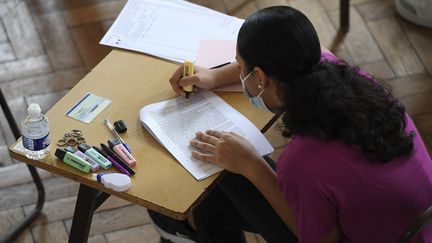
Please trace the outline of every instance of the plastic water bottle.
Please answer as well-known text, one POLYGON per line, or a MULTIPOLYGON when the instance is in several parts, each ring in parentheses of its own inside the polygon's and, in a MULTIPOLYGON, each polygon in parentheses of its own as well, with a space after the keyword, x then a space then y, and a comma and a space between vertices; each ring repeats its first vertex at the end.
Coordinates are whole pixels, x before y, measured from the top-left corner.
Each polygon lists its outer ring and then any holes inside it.
POLYGON ((45 115, 41 113, 41 107, 37 104, 33 103, 27 108, 28 115, 22 124, 22 138, 25 154, 27 158, 35 160, 39 160, 45 158, 48 154, 50 150, 49 130, 49 126, 48 119, 45 115))

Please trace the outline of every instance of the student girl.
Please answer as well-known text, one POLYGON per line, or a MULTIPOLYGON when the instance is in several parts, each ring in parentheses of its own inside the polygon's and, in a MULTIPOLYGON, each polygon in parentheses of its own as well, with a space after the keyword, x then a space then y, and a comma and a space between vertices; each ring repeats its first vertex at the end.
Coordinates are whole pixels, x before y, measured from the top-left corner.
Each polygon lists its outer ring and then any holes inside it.
MULTIPOLYGON (((316 31, 306 16, 294 8, 278 6, 260 10, 246 20, 238 33, 236 63, 214 70, 197 67, 194 76, 182 77, 182 66, 175 72, 170 80, 172 88, 180 95, 185 95, 181 88, 186 85, 193 85, 198 89, 209 89, 231 83, 242 82, 245 96, 258 108, 273 112, 282 112, 283 136, 292 138, 275 164, 259 155, 248 141, 234 133, 223 131, 197 131, 195 139, 190 142, 197 150, 191 153, 195 158, 218 165, 229 172, 193 212, 195 229, 184 233, 183 238, 189 238, 190 242, 245 242, 243 231, 250 231, 260 234, 269 242, 395 242, 404 230, 418 215, 432 204, 432 162, 417 130, 404 108, 392 94, 367 73, 349 65, 328 52, 322 52, 316 31)), ((432 227, 427 227, 415 237, 414 242, 432 242, 432 227)), ((162 231, 176 231, 157 214, 149 212, 162 231)))

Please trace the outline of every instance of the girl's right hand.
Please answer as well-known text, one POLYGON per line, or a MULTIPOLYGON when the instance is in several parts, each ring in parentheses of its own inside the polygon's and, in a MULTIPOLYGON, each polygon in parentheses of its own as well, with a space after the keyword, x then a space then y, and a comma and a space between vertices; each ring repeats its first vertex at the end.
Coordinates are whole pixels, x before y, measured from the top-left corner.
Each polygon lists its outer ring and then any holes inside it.
POLYGON ((189 85, 194 85, 194 92, 197 88, 208 89, 213 89, 216 85, 216 74, 215 70, 209 69, 194 65, 194 74, 190 76, 184 77, 183 74, 184 64, 180 64, 178 68, 171 77, 169 81, 174 91, 178 94, 184 96, 185 92, 183 91, 182 87, 189 85))

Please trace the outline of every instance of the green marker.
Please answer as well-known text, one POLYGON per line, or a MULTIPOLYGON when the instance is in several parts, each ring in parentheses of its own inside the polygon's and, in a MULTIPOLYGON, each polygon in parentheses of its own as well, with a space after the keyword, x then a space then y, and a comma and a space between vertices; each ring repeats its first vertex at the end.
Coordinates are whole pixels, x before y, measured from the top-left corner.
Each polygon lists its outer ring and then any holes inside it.
POLYGON ((61 149, 56 149, 55 156, 61 160, 65 163, 83 172, 87 173, 90 171, 91 167, 91 165, 90 164, 79 157, 69 152, 65 151, 61 149))
POLYGON ((112 163, 94 149, 88 145, 84 143, 83 143, 78 146, 78 150, 84 153, 99 164, 103 169, 107 169, 111 167, 112 165, 112 163))

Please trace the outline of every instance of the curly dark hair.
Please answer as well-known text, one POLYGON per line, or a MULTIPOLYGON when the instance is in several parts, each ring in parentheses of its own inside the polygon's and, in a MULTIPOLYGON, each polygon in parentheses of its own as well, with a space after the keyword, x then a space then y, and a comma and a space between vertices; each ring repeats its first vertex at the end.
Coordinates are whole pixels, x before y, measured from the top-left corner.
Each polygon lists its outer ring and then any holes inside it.
POLYGON ((400 156, 410 153, 413 147, 412 140, 413 134, 406 135, 405 130, 405 109, 397 100, 393 98, 389 90, 367 78, 358 75, 358 69, 344 64, 337 64, 323 60, 318 66, 317 70, 308 75, 298 77, 291 82, 281 82, 283 94, 284 111, 283 122, 285 126, 284 136, 290 136, 294 134, 315 136, 326 140, 339 139, 348 144, 358 147, 371 163, 383 163, 400 156))
POLYGON ((370 163, 385 163, 395 158, 410 154, 413 149, 413 141, 414 134, 405 132, 406 123, 404 107, 392 96, 391 91, 373 80, 358 74, 359 69, 351 66, 342 61, 336 63, 321 60, 321 49, 317 34, 312 24, 303 13, 293 8, 285 6, 279 6, 262 9, 247 19, 241 28, 238 36, 237 45, 238 52, 245 62, 247 69, 251 70, 255 67, 260 67, 271 78, 276 81, 278 89, 278 95, 283 104, 282 109, 284 113, 282 120, 284 127, 283 135, 287 137, 294 135, 314 136, 326 140, 338 139, 359 149, 366 157, 370 163))

